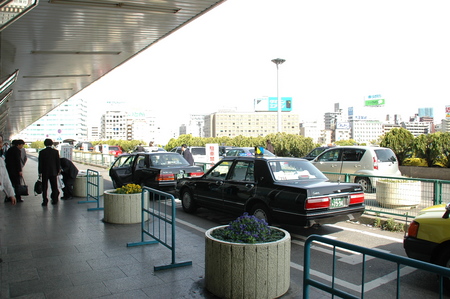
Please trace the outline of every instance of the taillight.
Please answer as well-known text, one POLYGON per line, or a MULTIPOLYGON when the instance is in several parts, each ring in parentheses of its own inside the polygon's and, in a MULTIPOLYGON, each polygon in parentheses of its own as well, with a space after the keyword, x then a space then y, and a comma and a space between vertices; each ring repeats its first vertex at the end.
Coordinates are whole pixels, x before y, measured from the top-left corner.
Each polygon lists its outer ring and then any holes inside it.
POLYGON ((190 172, 190 177, 199 177, 203 176, 204 172, 192 172, 191 174, 190 172))
POLYGON ((419 223, 418 223, 414 221, 412 221, 409 227, 408 232, 408 236, 413 237, 417 237, 418 232, 419 228, 419 223))
POLYGON ((328 197, 322 197, 318 198, 306 199, 305 209, 309 210, 310 209, 317 209, 328 208, 330 204, 330 198, 328 197))
POLYGON ((364 203, 365 198, 364 197, 364 193, 359 193, 355 194, 351 194, 350 197, 350 205, 355 204, 359 204, 364 203))
POLYGON ((376 157, 373 157, 373 168, 374 170, 378 170, 378 161, 376 157))
POLYGON ((175 175, 173 174, 158 174, 156 177, 156 181, 174 181, 175 179, 175 175))

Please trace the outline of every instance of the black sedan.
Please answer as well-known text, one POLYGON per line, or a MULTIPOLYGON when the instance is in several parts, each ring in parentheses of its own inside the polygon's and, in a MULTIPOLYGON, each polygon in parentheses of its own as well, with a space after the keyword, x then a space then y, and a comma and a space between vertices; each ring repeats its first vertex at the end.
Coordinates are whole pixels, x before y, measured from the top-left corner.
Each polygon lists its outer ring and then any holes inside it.
POLYGON ((126 154, 118 157, 109 170, 109 174, 112 180, 114 189, 130 183, 139 184, 139 185, 161 190, 172 191, 174 190, 176 183, 179 178, 184 178, 201 177, 204 173, 202 168, 197 166, 190 166, 188 162, 178 153, 162 152, 155 152, 147 153, 142 152, 138 153, 126 154))
POLYGON ((225 157, 201 177, 177 180, 176 192, 181 200, 184 211, 191 213, 195 212, 198 207, 203 207, 227 212, 238 215, 247 212, 271 223, 275 222, 309 227, 315 224, 335 223, 340 221, 359 218, 364 211, 364 193, 361 185, 353 183, 332 183, 313 165, 307 160, 296 158, 270 157, 225 157))

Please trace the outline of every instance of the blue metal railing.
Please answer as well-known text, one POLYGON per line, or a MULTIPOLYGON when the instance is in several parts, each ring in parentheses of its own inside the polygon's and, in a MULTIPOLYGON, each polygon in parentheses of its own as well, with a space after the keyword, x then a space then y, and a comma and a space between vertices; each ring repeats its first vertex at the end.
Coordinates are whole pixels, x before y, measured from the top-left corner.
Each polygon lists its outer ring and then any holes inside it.
POLYGON ((89 169, 87 170, 86 189, 86 200, 84 201, 78 201, 78 203, 96 203, 96 207, 94 208, 89 208, 86 210, 90 211, 99 210, 103 210, 104 208, 100 206, 100 176, 99 172, 94 170, 89 169))
POLYGON ((408 218, 414 218, 422 209, 433 205, 450 202, 450 181, 446 180, 400 177, 390 177, 360 174, 337 173, 325 172, 323 173, 332 181, 351 182, 355 182, 357 177, 370 179, 373 184, 368 191, 365 192, 365 200, 366 212, 372 212, 378 214, 387 214, 400 216, 408 218))
POLYGON ((443 287, 444 283, 444 277, 450 277, 450 269, 436 265, 381 251, 374 249, 359 246, 317 235, 310 235, 305 242, 304 255, 303 299, 309 298, 310 287, 312 286, 328 293, 344 298, 349 298, 353 299, 360 298, 364 298, 364 292, 366 268, 366 256, 370 256, 392 262, 397 264, 397 287, 396 298, 400 298, 400 277, 401 265, 412 267, 434 273, 439 276, 439 298, 443 298, 444 291, 443 287), (336 247, 361 253, 363 255, 362 260, 362 265, 361 286, 360 295, 356 296, 337 288, 336 279, 336 247), (332 245, 333 247, 332 272, 331 285, 327 285, 311 278, 311 245, 314 241, 332 245))
POLYGON ((192 265, 192 261, 176 262, 176 205, 174 196, 170 194, 152 188, 144 187, 141 194, 141 215, 142 219, 141 224, 141 242, 127 243, 127 247, 151 244, 160 243, 171 250, 171 255, 172 259, 171 263, 166 265, 154 266, 154 271, 178 267, 192 265), (153 240, 145 240, 146 236, 150 236, 153 240))

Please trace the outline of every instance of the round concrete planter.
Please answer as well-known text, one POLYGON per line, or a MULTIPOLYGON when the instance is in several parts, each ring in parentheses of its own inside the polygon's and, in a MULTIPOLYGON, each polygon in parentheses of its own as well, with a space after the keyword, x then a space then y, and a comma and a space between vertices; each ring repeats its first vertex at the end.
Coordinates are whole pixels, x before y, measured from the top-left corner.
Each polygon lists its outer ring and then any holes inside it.
POLYGON ((376 184, 376 199, 378 203, 381 207, 392 208, 401 208, 403 207, 408 208, 415 207, 419 205, 421 200, 421 181, 410 181, 406 180, 402 181, 378 180, 376 184))
MULTIPOLYGON (((77 197, 86 197, 87 195, 87 176, 77 176, 74 183, 74 196, 77 197)), ((99 195, 102 195, 104 191, 104 185, 103 178, 100 174, 99 181, 99 195)))
MULTIPOLYGON (((141 193, 127 194, 117 194, 115 189, 104 191, 104 217, 103 221, 105 222, 117 224, 126 224, 141 223, 141 193)), ((148 214, 145 214, 143 219, 148 220, 148 214)))
POLYGON ((281 296, 288 291, 290 284, 290 260, 291 238, 289 233, 283 229, 275 228, 284 232, 285 237, 275 242, 251 244, 235 243, 228 242, 217 239, 211 236, 212 231, 226 226, 219 226, 208 230, 205 234, 206 247, 205 248, 205 288, 215 295, 221 298, 276 298, 281 296))

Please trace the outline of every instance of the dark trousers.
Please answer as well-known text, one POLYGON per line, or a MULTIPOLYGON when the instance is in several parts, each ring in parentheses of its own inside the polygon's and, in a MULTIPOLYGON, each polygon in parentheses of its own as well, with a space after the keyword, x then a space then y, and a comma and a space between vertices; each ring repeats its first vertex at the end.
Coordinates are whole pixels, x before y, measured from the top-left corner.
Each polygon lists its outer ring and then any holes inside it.
POLYGON ((19 201, 21 200, 21 196, 19 192, 18 193, 18 189, 21 184, 21 179, 20 174, 12 171, 8 171, 8 173, 10 180, 15 192, 15 196, 17 201, 19 201))
POLYGON ((63 191, 65 199, 66 198, 73 197, 73 191, 75 179, 68 176, 65 176, 63 173, 63 180, 64 186, 63 191))
POLYGON ((60 191, 59 193, 58 185, 57 176, 44 176, 43 174, 42 179, 42 188, 43 192, 42 195, 44 204, 48 202, 47 194, 48 192, 48 183, 50 180, 51 192, 51 198, 52 202, 57 202, 59 197, 60 191))

